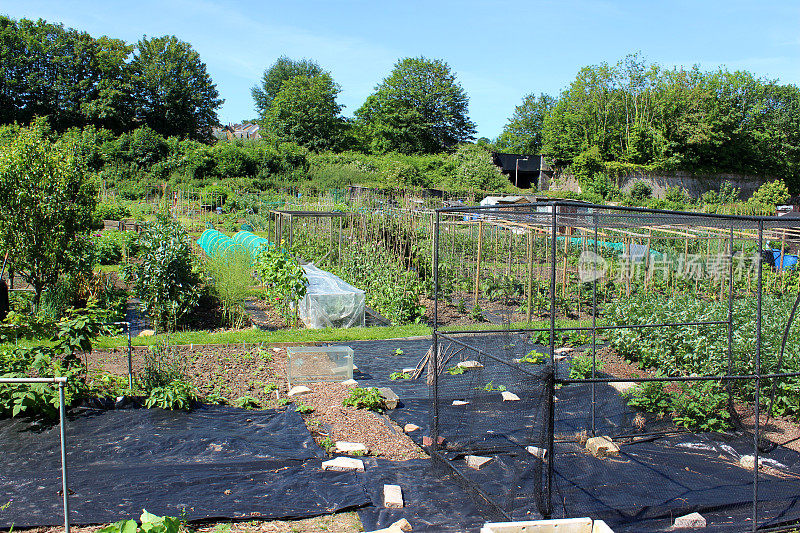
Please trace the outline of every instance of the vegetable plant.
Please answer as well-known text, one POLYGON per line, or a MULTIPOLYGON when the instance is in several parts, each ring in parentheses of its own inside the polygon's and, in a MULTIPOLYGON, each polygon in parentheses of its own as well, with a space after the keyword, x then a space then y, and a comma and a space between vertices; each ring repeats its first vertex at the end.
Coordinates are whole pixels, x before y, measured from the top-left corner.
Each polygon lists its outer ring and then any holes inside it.
POLYGON ((373 387, 365 388, 359 387, 355 387, 350 389, 348 397, 343 400, 342 405, 349 406, 361 409, 366 409, 380 412, 383 410, 384 402, 377 388, 373 387))

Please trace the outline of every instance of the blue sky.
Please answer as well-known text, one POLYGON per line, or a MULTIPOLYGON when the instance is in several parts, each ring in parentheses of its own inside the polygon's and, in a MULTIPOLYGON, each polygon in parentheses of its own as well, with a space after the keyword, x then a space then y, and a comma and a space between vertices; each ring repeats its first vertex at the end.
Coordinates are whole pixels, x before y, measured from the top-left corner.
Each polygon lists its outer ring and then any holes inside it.
POLYGON ((249 90, 280 55, 314 59, 330 72, 342 88, 339 100, 351 116, 399 58, 422 55, 447 61, 470 97, 470 117, 477 123, 478 136, 496 137, 525 94, 545 92, 556 95, 571 82, 580 67, 604 62, 615 63, 629 53, 640 51, 647 60, 667 66, 699 64, 703 69, 742 69, 785 83, 800 84, 800 1, 705 1, 499 0, 495 2, 391 0, 315 1, 115 0, 97 1, 57 0, 0 0, 0 12, 15 18, 42 18, 97 35, 106 35, 136 42, 142 35, 157 36, 171 34, 191 43, 202 57, 225 102, 219 114, 222 123, 256 117, 249 90))

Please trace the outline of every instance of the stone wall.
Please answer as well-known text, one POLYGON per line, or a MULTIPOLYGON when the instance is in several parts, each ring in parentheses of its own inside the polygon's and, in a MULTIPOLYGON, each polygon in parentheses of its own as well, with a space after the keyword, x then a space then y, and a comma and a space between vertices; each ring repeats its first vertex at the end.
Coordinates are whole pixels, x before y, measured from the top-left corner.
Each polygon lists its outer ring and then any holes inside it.
MULTIPOLYGON (((668 172, 649 173, 636 172, 617 178, 617 184, 623 192, 629 192, 636 182, 642 181, 651 187, 653 198, 664 198, 667 189, 673 187, 679 187, 687 192, 693 198, 698 198, 705 192, 711 190, 718 190, 721 184, 726 181, 740 189, 740 196, 742 200, 748 199, 763 182, 773 181, 775 178, 751 176, 728 173, 724 173, 708 175, 699 175, 681 171, 668 172)), ((547 183, 547 189, 577 192, 581 192, 581 188, 576 178, 570 174, 556 170, 547 183)))

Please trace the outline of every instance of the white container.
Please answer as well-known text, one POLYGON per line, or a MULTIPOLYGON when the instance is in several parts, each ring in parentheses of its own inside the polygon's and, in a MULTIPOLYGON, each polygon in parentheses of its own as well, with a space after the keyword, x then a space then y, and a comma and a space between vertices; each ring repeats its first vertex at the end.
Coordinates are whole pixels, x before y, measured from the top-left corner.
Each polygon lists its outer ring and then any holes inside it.
POLYGON ((294 346, 286 348, 288 357, 287 368, 287 377, 290 388, 296 384, 301 383, 326 382, 339 382, 352 379, 353 373, 353 350, 347 346, 314 347, 300 346, 294 346))

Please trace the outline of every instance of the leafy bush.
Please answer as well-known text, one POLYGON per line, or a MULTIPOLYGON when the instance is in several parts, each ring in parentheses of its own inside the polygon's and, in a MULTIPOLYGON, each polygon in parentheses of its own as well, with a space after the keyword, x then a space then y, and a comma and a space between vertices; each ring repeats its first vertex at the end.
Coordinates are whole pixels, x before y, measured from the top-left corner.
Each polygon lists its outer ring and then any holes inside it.
POLYGON ((672 406, 673 398, 671 394, 665 390, 664 382, 642 382, 634 387, 626 393, 628 400, 628 405, 632 407, 649 413, 664 414, 669 413, 672 406))
POLYGON ((681 392, 673 397, 672 407, 675 414, 672 420, 677 424, 692 430, 707 431, 722 431, 731 427, 730 416, 727 407, 728 395, 719 383, 708 381, 690 382, 681 387, 681 392))
POLYGON ((134 285, 134 292, 142 301, 142 308, 152 319, 156 330, 172 330, 176 328, 181 319, 196 307, 200 297, 202 280, 200 274, 193 266, 191 250, 187 234, 178 223, 161 216, 156 222, 148 224, 139 237, 141 264, 127 265, 123 272, 126 279, 134 285))
POLYGON ((753 202, 773 206, 784 204, 789 200, 790 196, 788 188, 783 180, 776 180, 776 181, 764 183, 756 190, 751 199, 753 202))
POLYGON ((570 364, 569 379, 584 379, 592 377, 592 369, 594 365, 596 371, 603 369, 603 363, 597 360, 595 366, 593 363, 592 357, 581 355, 573 357, 570 364))
POLYGON ((234 401, 234 406, 244 409, 256 409, 260 407, 258 400, 250 396, 246 395, 238 398, 234 401))
POLYGON ((630 196, 635 199, 640 200, 650 198, 652 194, 652 188, 646 183, 642 181, 638 181, 630 188, 630 196))
POLYGON ((131 217, 131 212, 126 206, 119 203, 98 203, 94 211, 94 218, 102 229, 104 219, 105 220, 120 220, 131 217))
POLYGON ((381 412, 384 407, 384 402, 377 388, 373 387, 367 388, 355 387, 350 389, 349 396, 343 400, 342 405, 354 407, 360 409, 366 409, 381 412))
POLYGON ((279 249, 276 245, 262 248, 257 258, 255 268, 261 280, 271 297, 281 304, 281 308, 287 320, 295 317, 290 317, 290 308, 295 305, 306 294, 308 281, 303 270, 298 261, 291 256, 287 251, 279 249))
POLYGON ((111 265, 120 263, 124 256, 134 256, 138 251, 138 243, 139 237, 138 233, 131 231, 127 231, 110 230, 91 234, 90 238, 93 245, 94 257, 98 264, 105 265, 111 265))
POLYGON ((193 401, 197 399, 197 393, 193 384, 187 381, 176 379, 163 386, 153 388, 149 394, 145 401, 145 407, 150 408, 157 407, 162 409, 171 410, 188 410, 191 408, 193 401))

